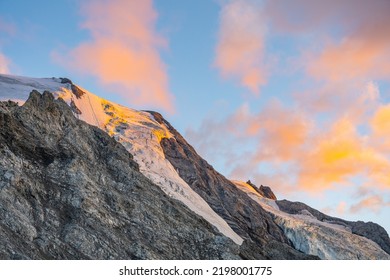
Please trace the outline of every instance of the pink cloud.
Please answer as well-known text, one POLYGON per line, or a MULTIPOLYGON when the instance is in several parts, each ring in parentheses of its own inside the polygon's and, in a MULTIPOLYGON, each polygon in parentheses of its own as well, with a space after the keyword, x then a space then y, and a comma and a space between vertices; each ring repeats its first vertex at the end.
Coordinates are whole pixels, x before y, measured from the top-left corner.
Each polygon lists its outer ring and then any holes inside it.
POLYGON ((348 118, 344 118, 333 123, 329 130, 326 130, 311 139, 307 144, 306 150, 296 162, 299 166, 298 181, 298 185, 307 190, 315 192, 335 187, 338 184, 348 185, 349 180, 358 175, 363 176, 378 187, 381 182, 384 185, 381 179, 390 167, 390 162, 385 156, 367 142, 365 137, 359 135, 354 124, 348 118))
POLYGON ((361 33, 344 38, 340 43, 333 43, 326 46, 317 56, 313 56, 307 67, 308 74, 320 79, 324 78, 333 81, 344 81, 347 79, 363 78, 368 77, 379 79, 385 78, 390 75, 390 37, 388 41, 375 41, 376 38, 364 38, 361 33))
POLYGON ((152 106, 164 109, 170 112, 174 112, 173 97, 168 88, 168 79, 165 65, 159 56, 159 49, 166 45, 164 38, 159 35, 155 28, 157 16, 151 0, 139 1, 113 0, 114 1, 100 0, 98 1, 89 1, 83 5, 81 11, 85 19, 81 26, 90 32, 92 40, 83 42, 63 56, 54 52, 54 59, 58 62, 71 70, 79 73, 96 77, 103 86, 120 94, 136 106, 152 106))
POLYGON ((10 67, 10 61, 6 56, 1 53, 0 54, 0 73, 5 74, 10 74, 9 65, 10 67))
POLYGON ((316 78, 331 81, 342 81, 354 79, 383 79, 388 77, 390 73, 390 19, 388 15, 390 8, 390 1, 382 1, 348 0, 341 1, 333 0, 326 1, 316 0, 297 0, 288 4, 286 1, 273 0, 268 1, 265 8, 270 17, 273 26, 280 32, 297 35, 310 35, 312 44, 304 46, 302 60, 309 75, 316 78))
POLYGON ((259 93, 260 87, 266 83, 266 65, 264 59, 265 48, 264 44, 266 29, 265 22, 259 1, 232 0, 223 2, 222 8, 220 14, 220 21, 218 41, 216 48, 216 53, 215 64, 220 71, 222 77, 236 79, 243 85, 254 93, 259 93))
POLYGON ((16 29, 14 25, 0 17, 0 73, 5 74, 10 74, 10 71, 11 61, 5 54, 1 52, 1 46, 4 42, 3 41, 5 36, 1 36, 4 35, 15 35, 16 29))
POLYGON ((386 207, 390 207, 390 202, 384 200, 382 196, 378 195, 373 195, 363 199, 357 203, 352 205, 349 209, 350 213, 355 213, 366 210, 370 210, 370 211, 378 213, 382 208, 386 207))

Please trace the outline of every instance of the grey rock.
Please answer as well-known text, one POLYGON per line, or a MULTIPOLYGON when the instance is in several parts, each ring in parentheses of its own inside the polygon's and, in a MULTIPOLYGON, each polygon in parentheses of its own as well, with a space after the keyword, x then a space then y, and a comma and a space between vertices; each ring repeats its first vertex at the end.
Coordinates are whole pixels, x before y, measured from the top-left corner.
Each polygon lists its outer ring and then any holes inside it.
POLYGON ((73 84, 71 86, 72 93, 77 97, 75 98, 81 98, 81 96, 82 96, 86 93, 77 86, 73 84))
POLYGON ((261 185, 258 190, 264 194, 263 196, 270 199, 275 200, 277 199, 275 195, 271 189, 270 187, 261 185))
POLYGON ((66 78, 59 78, 62 84, 73 84, 73 83, 70 79, 66 78))
POLYGON ((82 98, 80 97, 86 93, 82 90, 69 79, 67 78, 59 78, 62 84, 69 84, 71 87, 72 92, 76 97, 77 98, 82 98))
POLYGON ((52 93, 33 91, 24 105, 20 107, 11 102, 0 102, 0 259, 240 259, 240 247, 221 234, 212 226, 181 203, 168 197, 161 189, 139 172, 138 165, 124 147, 101 130, 76 119, 73 115, 69 106, 61 99, 54 100, 52 93))

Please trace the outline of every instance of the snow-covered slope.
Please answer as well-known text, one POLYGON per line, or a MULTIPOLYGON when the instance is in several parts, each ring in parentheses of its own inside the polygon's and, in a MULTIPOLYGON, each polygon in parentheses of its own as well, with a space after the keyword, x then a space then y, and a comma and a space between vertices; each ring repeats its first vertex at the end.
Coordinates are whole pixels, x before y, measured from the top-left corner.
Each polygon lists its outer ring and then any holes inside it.
POLYGON ((390 259, 390 257, 386 252, 382 250, 378 244, 364 237, 358 235, 352 234, 351 229, 342 225, 319 221, 307 211, 302 211, 301 214, 295 215, 290 214, 280 211, 275 201, 263 197, 248 184, 244 182, 236 181, 232 181, 238 188, 246 193, 252 199, 262 206, 266 210, 274 216, 274 220, 283 230, 285 234, 293 244, 295 248, 305 253, 315 255, 323 259, 390 259))
POLYGON ((141 172, 159 186, 168 195, 184 203, 193 211, 204 218, 226 236, 230 238, 237 244, 241 244, 244 240, 232 230, 225 220, 213 211, 207 203, 182 180, 170 162, 166 159, 159 143, 162 137, 172 137, 165 126, 158 123, 150 113, 130 109, 99 97, 78 86, 77 90, 82 94, 74 94, 74 86, 67 79, 49 78, 42 79, 21 77, 8 75, 0 75, 0 100, 13 100, 22 103, 28 98, 30 92, 35 89, 41 92, 46 90, 50 91, 57 97, 63 98, 73 109, 76 116, 87 123, 97 126, 104 130, 121 142, 134 157, 135 161, 139 164, 141 172))

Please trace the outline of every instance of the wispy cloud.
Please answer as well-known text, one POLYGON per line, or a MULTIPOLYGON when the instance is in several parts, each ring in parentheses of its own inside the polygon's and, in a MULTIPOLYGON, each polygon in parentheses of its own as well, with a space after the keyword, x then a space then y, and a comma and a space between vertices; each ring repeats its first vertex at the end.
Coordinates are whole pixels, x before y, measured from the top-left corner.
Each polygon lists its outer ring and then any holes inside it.
POLYGON ((296 162, 299 166, 298 181, 298 185, 310 191, 319 191, 335 187, 338 184, 345 185, 350 185, 350 180, 359 175, 371 180, 371 184, 378 185, 380 183, 380 179, 390 167, 390 161, 371 145, 364 136, 359 135, 355 125, 349 120, 345 118, 337 121, 328 130, 309 140, 306 150, 296 162))
POLYGON ((4 42, 4 37, 13 36, 15 35, 16 31, 16 26, 11 23, 7 21, 0 16, 0 73, 5 74, 10 74, 10 72, 11 60, 1 51, 1 47, 4 42), (2 36, 5 35, 7 36, 2 36))
POLYGON ((388 78, 390 71, 390 19, 387 14, 390 9, 390 1, 382 1, 348 0, 341 1, 333 0, 326 1, 316 0, 297 0, 293 3, 277 0, 267 1, 266 8, 273 25, 277 31, 289 34, 308 36, 314 41, 311 45, 316 47, 311 49, 306 45, 303 49, 302 61, 304 61, 307 73, 315 78, 330 81, 342 81, 361 78, 378 79, 388 78))
POLYGON ((254 0, 249 1, 241 0, 230 0, 222 2, 220 17, 218 41, 216 48, 216 53, 215 64, 224 78, 230 78, 238 80, 241 84, 249 89, 254 93, 259 93, 260 87, 266 83, 267 79, 267 72, 265 60, 265 46, 266 22, 262 13, 261 2, 254 0))
POLYGON ((10 61, 6 56, 1 53, 0 54, 0 73, 5 74, 9 74, 10 72, 9 67, 10 61))
POLYGON ((174 112, 173 97, 169 90, 166 68, 159 54, 160 49, 166 47, 166 41, 156 30, 157 15, 151 0, 141 1, 112 0, 87 1, 82 7, 81 12, 84 18, 82 27, 90 32, 91 39, 81 43, 64 55, 57 52, 53 54, 55 60, 69 69, 76 72, 96 77, 103 86, 122 95, 135 105, 142 106, 151 106, 163 109, 169 112, 174 112))
POLYGON ((372 195, 361 200, 357 203, 354 204, 350 206, 349 210, 352 214, 357 213, 361 211, 365 211, 369 210, 373 212, 377 213, 383 209, 385 207, 390 207, 390 201, 385 201, 383 197, 379 195, 372 195))

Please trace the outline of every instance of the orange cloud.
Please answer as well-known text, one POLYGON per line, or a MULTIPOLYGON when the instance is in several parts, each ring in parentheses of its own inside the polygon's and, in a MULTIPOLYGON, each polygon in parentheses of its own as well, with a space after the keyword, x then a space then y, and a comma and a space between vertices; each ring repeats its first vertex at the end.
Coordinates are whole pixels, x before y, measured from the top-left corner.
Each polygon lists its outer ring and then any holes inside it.
MULTIPOLYGON (((309 74, 314 77, 331 81, 342 81, 356 79, 386 79, 390 74, 390 19, 387 14, 390 9, 390 1, 373 1, 355 0, 337 1, 333 0, 317 5, 319 1, 299 0, 300 4, 305 5, 308 13, 322 19, 322 23, 313 19, 309 19, 305 22, 312 28, 319 28, 324 21, 330 26, 334 26, 341 35, 335 36, 331 39, 327 38, 327 43, 317 52, 313 52, 307 56, 310 51, 306 50, 305 54, 308 59, 306 69, 309 74)), ((298 3, 297 9, 301 8, 298 3)), ((323 41, 321 37, 317 40, 323 41)))
MULTIPOLYGON (((370 125, 372 132, 370 139, 371 145, 375 147, 379 151, 383 154, 390 154, 390 104, 385 104, 377 107, 377 109, 370 120, 370 125)), ((390 175, 384 175, 383 177, 384 181, 390 183, 390 175)))
POLYGON ((373 130, 374 133, 380 136, 386 136, 390 134, 390 104, 386 104, 388 105, 383 105, 379 107, 377 111, 375 113, 371 121, 371 126, 373 130))
POLYGON ((387 187, 390 182, 389 178, 386 174, 390 167, 389 159, 368 143, 364 137, 359 135, 354 124, 347 119, 342 119, 333 124, 329 131, 311 140, 312 144, 297 162, 300 167, 298 184, 303 188, 313 191, 323 190, 334 187, 336 183, 348 185, 348 181, 355 176, 362 175, 377 186, 383 186, 387 187))
POLYGON ((113 0, 113 1, 100 0, 98 1, 90 1, 82 7, 82 13, 85 18, 82 27, 88 30, 92 37, 90 41, 84 42, 63 56, 57 53, 54 54, 54 59, 61 64, 72 70, 80 73, 97 77, 100 83, 107 88, 116 92, 129 99, 131 103, 140 106, 152 106, 164 109, 170 112, 174 111, 173 98, 168 89, 168 79, 165 66, 159 55, 159 48, 165 46, 165 40, 155 31, 155 24, 157 17, 151 0, 139 1, 113 0))
POLYGON ((264 58, 264 40, 266 29, 259 2, 256 1, 232 0, 224 2, 220 14, 220 21, 218 41, 216 48, 216 53, 215 64, 219 69, 224 78, 229 78, 238 79, 242 85, 246 87, 255 93, 259 93, 260 87, 266 83, 266 78, 264 58))
POLYGON ((189 129, 185 135, 191 143, 195 143, 197 150, 208 159, 221 164, 221 159, 229 177, 241 180, 253 179, 260 183, 275 186, 279 190, 288 190, 295 186, 292 171, 285 172, 281 168, 284 163, 294 162, 294 159, 301 157, 305 143, 309 136, 309 132, 312 127, 312 122, 306 115, 296 109, 286 107, 275 99, 265 105, 262 110, 252 112, 247 104, 240 107, 235 113, 220 121, 213 119, 206 119, 198 130, 189 129), (259 171, 258 167, 265 164, 272 172, 267 174, 259 171))
POLYGON ((278 0, 266 1, 264 9, 270 20, 274 32, 280 32, 287 36, 293 35, 296 39, 301 35, 310 38, 309 45, 306 41, 302 49, 303 54, 300 60, 309 75, 321 80, 333 81, 344 81, 348 79, 386 79, 390 73, 390 18, 388 14, 390 7, 390 1, 342 0, 330 0, 326 1, 318 0, 296 0, 290 3, 278 0))
POLYGON ((390 40, 381 42, 375 42, 369 38, 359 37, 355 38, 353 34, 351 37, 347 37, 340 44, 331 44, 324 48, 318 57, 313 57, 307 66, 308 73, 317 78, 323 78, 335 81, 342 81, 347 79, 364 78, 368 76, 374 78, 384 78, 390 75, 390 40))
POLYGON ((251 122, 248 133, 254 130, 257 130, 259 134, 259 149, 256 158, 263 160, 280 161, 286 161, 290 160, 298 155, 300 151, 299 147, 305 143, 311 124, 305 115, 296 110, 283 107, 279 102, 272 102, 266 106, 266 108, 251 122))
POLYGON ((8 58, 4 55, 1 52, 0 54, 0 73, 4 74, 8 74, 10 73, 9 66, 10 62, 8 58))

